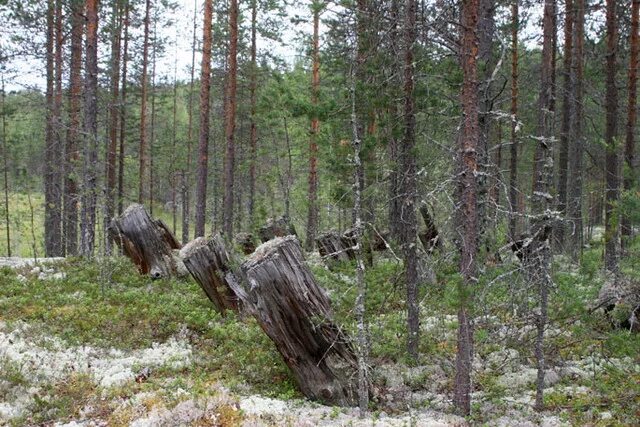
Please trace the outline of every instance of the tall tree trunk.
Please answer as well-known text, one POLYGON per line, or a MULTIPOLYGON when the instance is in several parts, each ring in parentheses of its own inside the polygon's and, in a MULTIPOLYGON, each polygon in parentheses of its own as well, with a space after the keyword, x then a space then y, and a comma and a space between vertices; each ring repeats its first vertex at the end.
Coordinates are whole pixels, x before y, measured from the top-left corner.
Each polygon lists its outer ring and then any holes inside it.
POLYGON ((250 59, 251 63, 250 78, 250 155, 249 178, 249 198, 248 205, 249 223, 251 227, 255 227, 254 209, 255 211, 255 191, 256 171, 257 149, 257 138, 256 109, 257 76, 256 47, 257 19, 257 0, 251 0, 251 44, 250 59))
POLYGON ((509 199, 509 238, 514 242, 517 238, 519 217, 518 200, 518 140, 518 132, 519 128, 518 119, 518 43, 519 15, 518 0, 512 0, 511 9, 511 105, 510 109, 511 117, 511 131, 510 164, 509 199))
MULTIPOLYGON (((558 202, 557 209, 563 217, 566 217, 567 209, 567 189, 569 146, 569 141, 573 138, 572 125, 573 116, 575 109, 575 94, 573 89, 574 83, 572 72, 573 46, 573 24, 574 8, 572 0, 565 0, 564 42, 563 65, 562 120, 561 125, 559 154, 558 179, 558 202)), ((559 225, 555 230, 555 238, 559 247, 563 248, 565 245, 565 231, 567 227, 564 225, 559 225)))
POLYGON ((120 129, 119 142, 118 165, 118 215, 122 214, 123 210, 124 196, 124 170, 125 148, 126 130, 127 76, 128 54, 129 30, 129 22, 130 4, 128 0, 125 0, 124 25, 124 42, 122 60, 122 82, 120 114, 120 129))
POLYGON ((224 185, 225 189, 224 193, 223 212, 223 229, 225 236, 229 239, 233 236, 234 196, 235 146, 236 109, 237 75, 238 26, 238 0, 230 0, 229 11, 229 29, 230 33, 229 50, 229 64, 227 86, 227 92, 225 110, 225 129, 226 151, 224 169, 224 185))
POLYGON ((57 24, 61 19, 61 13, 59 0, 48 0, 47 5, 46 59, 46 119, 44 165, 45 221, 45 256, 58 256, 62 254, 61 241, 61 221, 60 208, 61 200, 58 180, 60 176, 58 172, 60 145, 60 107, 58 94, 61 90, 58 86, 58 78, 61 74, 61 54, 57 39, 62 36, 57 24))
POLYGON ((116 202, 116 161, 118 141, 118 127, 120 115, 119 102, 120 104, 120 56, 122 20, 119 1, 114 1, 112 10, 111 71, 111 94, 110 113, 109 136, 108 148, 106 155, 106 187, 105 216, 104 220, 106 253, 110 255, 111 249, 111 241, 107 236, 106 229, 115 212, 116 202))
POLYGON ((85 110, 83 131, 84 131, 82 208, 81 215, 81 252, 83 256, 90 258, 93 254, 95 242, 97 173, 98 161, 97 144, 98 130, 97 115, 98 57, 97 53, 98 33, 98 0, 86 0, 86 25, 85 64, 85 110))
MULTIPOLYGON (((356 104, 356 76, 361 74, 355 70, 363 65, 361 58, 356 48, 352 59, 350 77, 352 143, 354 151, 354 175, 355 179, 354 190, 354 211, 353 238, 355 245, 354 253, 356 262, 356 276, 358 292, 355 305, 355 309, 357 325, 357 343, 359 411, 361 417, 367 412, 369 400, 368 373, 368 331, 365 314, 366 287, 365 276, 365 265, 363 261, 362 246, 364 228, 362 223, 361 200, 362 195, 360 182, 363 166, 361 158, 361 142, 356 104)), ((363 11, 359 8, 357 18, 360 24, 363 11)), ((361 34, 357 33, 358 42, 356 46, 360 43, 359 38, 361 34)))
POLYGON ((208 160, 209 130, 210 117, 209 113, 210 109, 210 79, 211 75, 212 17, 212 0, 205 0, 204 7, 203 38, 201 75, 200 102, 200 117, 199 150, 197 173, 195 224, 195 237, 203 237, 205 232, 206 204, 206 199, 208 160))
POLYGON ((153 216, 154 198, 154 153, 156 134, 155 122, 156 118, 156 63, 157 41, 157 18, 158 8, 155 8, 153 18, 152 56, 151 65, 152 63, 151 80, 151 110, 150 137, 148 144, 149 168, 149 214, 153 216))
POLYGON ((186 164, 183 169, 181 176, 182 198, 182 240, 183 244, 189 243, 190 237, 190 192, 191 174, 191 151, 193 135, 193 100, 194 84, 195 62, 197 23, 198 0, 194 0, 193 30, 192 37, 192 52, 190 72, 188 111, 187 148, 187 155, 186 164))
POLYGON ((0 96, 2 120, 0 129, 2 138, 2 148, 4 188, 4 197, 5 207, 4 211, 6 234, 7 256, 12 257, 11 246, 11 236, 9 210, 10 212, 9 203, 9 190, 8 167, 8 157, 9 157, 6 126, 6 111, 5 107, 6 103, 5 85, 4 78, 4 73, 0 72, 1 85, 0 88, 0 96))
POLYGON ((585 0, 573 0, 575 9, 573 27, 574 31, 573 38, 572 66, 573 86, 573 100, 574 114, 572 136, 569 142, 569 152, 567 186, 567 218, 572 226, 571 231, 565 238, 569 239, 567 245, 570 254, 574 260, 578 260, 583 244, 583 227, 582 196, 584 137, 583 139, 584 109, 583 103, 584 93, 583 73, 584 67, 584 36, 585 0))
POLYGON ((606 154, 605 166, 606 174, 606 183, 605 198, 606 202, 605 213, 605 269, 616 273, 618 269, 618 251, 619 245, 618 214, 616 208, 619 197, 619 185, 620 187, 618 149, 617 145, 618 93, 616 85, 617 65, 617 41, 618 35, 616 10, 617 6, 616 0, 606 0, 606 67, 605 71, 606 79, 606 93, 605 98, 606 120, 605 134, 606 154))
POLYGON ((150 12, 151 4, 151 0, 146 0, 145 5, 144 30, 142 67, 141 82, 141 101, 140 124, 139 159, 139 180, 138 203, 143 204, 147 198, 145 193, 146 189, 145 181, 146 177, 147 159, 148 152, 147 143, 147 89, 148 67, 149 39, 150 12))
MULTIPOLYGON (((637 178, 635 167, 635 131, 637 120, 637 77, 638 59, 640 48, 639 22, 640 0, 632 0, 632 5, 630 37, 630 54, 628 76, 628 103, 625 144, 625 172, 623 182, 623 187, 625 191, 630 191, 636 182, 637 178)), ((624 243, 631 237, 632 233, 631 223, 627 215, 622 217, 621 228, 624 243)))
POLYGON ((418 283, 417 266, 417 219, 416 215, 417 185, 415 153, 415 128, 416 124, 415 113, 414 72, 414 46, 416 42, 416 22, 417 4, 416 0, 405 0, 405 24, 403 37, 404 41, 404 111, 403 115, 404 131, 400 155, 402 176, 400 187, 400 192, 402 203, 401 212, 402 244, 404 259, 404 271, 407 295, 407 322, 408 332, 407 349, 410 356, 416 361, 418 355, 419 329, 418 283))
POLYGON ((177 107, 178 85, 177 77, 178 67, 178 31, 176 28, 175 41, 174 64, 172 112, 172 143, 171 162, 168 181, 171 183, 172 223, 172 231, 175 236, 177 233, 177 195, 176 191, 177 187, 177 183, 176 179, 178 170, 176 168, 177 132, 177 107))
POLYGON ((479 44, 478 31, 479 0, 464 0, 462 6, 462 14, 461 18, 463 30, 461 52, 463 79, 461 98, 463 113, 463 133, 460 139, 459 168, 460 222, 461 244, 460 269, 462 277, 458 315, 459 320, 454 397, 454 403, 457 414, 466 415, 470 414, 471 369, 473 346, 473 330, 469 311, 472 303, 467 300, 471 292, 471 288, 477 280, 477 268, 476 264, 478 231, 477 195, 478 187, 476 176, 478 168, 477 155, 479 140, 478 92, 477 69, 477 56, 479 44))
POLYGON ((78 255, 78 238, 77 234, 78 224, 78 187, 79 149, 81 133, 80 128, 80 120, 82 89, 82 78, 81 74, 82 62, 82 41, 84 29, 84 0, 71 0, 72 17, 71 40, 71 56, 69 81, 69 120, 65 152, 66 159, 65 166, 64 213, 63 227, 65 242, 65 251, 68 256, 78 255))
MULTIPOLYGON (((399 142, 397 136, 397 127, 396 123, 398 115, 398 105, 395 97, 390 97, 390 105, 388 113, 388 127, 389 139, 388 146, 390 165, 388 193, 389 205, 388 219, 390 236, 393 242, 400 242, 402 234, 401 216, 401 201, 399 196, 400 192, 399 189, 401 172, 399 170, 399 142)), ((390 40, 391 54, 393 57, 393 65, 394 69, 400 69, 399 60, 396 54, 400 49, 399 12, 399 0, 392 0, 390 12, 390 40)), ((396 76, 391 84, 394 89, 401 86, 400 79, 401 73, 393 73, 396 76)))
POLYGON ((543 20, 543 45, 541 71, 541 81, 538 110, 538 130, 537 143, 534 156, 534 181, 532 199, 532 207, 533 217, 531 231, 531 256, 527 257, 524 263, 530 281, 538 287, 539 306, 536 321, 537 334, 535 342, 535 356, 537 363, 537 376, 535 409, 543 410, 544 373, 545 369, 544 340, 544 332, 547 325, 547 316, 548 294, 551 283, 551 256, 550 245, 551 219, 548 214, 552 206, 553 200, 552 194, 553 172, 553 125, 554 121, 553 102, 553 43, 555 28, 555 0, 545 0, 543 20))
POLYGON ((319 34, 319 22, 322 5, 318 2, 314 1, 311 6, 313 10, 312 67, 312 87, 311 100, 313 112, 312 112, 309 147, 308 200, 307 234, 305 244, 305 248, 309 251, 313 250, 315 243, 315 238, 317 233, 318 219, 317 190, 318 183, 317 170, 317 162, 318 148, 317 141, 319 130, 318 105, 319 101, 320 81, 319 34))

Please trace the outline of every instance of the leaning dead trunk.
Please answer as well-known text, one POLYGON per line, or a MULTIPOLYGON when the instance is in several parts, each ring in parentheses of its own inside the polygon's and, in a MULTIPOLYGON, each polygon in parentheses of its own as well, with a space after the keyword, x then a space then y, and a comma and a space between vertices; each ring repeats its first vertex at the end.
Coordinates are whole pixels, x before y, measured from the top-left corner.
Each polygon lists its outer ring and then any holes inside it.
POLYGON ((142 274, 148 274, 154 279, 173 276, 178 274, 178 268, 172 252, 175 249, 180 249, 180 245, 166 225, 160 220, 153 220, 143 206, 139 204, 132 204, 118 217, 112 220, 107 230, 112 240, 121 247, 125 255, 129 257, 138 267, 142 274))
POLYGON ((253 314, 261 327, 274 343, 294 375, 301 390, 306 397, 331 405, 350 406, 357 404, 358 393, 356 356, 347 336, 334 322, 329 300, 325 292, 318 284, 304 261, 302 247, 295 236, 274 239, 260 246, 242 266, 245 277, 244 283, 230 283, 248 311, 253 314))
POLYGON ((423 219, 425 225, 425 229, 419 235, 420 240, 423 246, 428 253, 432 253, 435 249, 441 249, 442 243, 438 230, 432 217, 426 205, 420 206, 420 212, 423 219))
POLYGON ((180 253, 185 266, 205 292, 218 311, 224 316, 226 310, 238 311, 238 303, 235 294, 229 285, 229 281, 234 274, 232 270, 232 259, 221 236, 217 234, 208 241, 204 238, 200 237, 186 245, 180 253))

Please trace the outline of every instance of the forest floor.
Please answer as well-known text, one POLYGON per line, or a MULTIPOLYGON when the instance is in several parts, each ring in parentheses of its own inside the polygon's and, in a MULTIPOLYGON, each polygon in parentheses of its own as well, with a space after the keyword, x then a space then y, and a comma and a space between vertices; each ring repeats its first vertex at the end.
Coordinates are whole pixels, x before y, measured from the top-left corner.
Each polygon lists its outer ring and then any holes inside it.
MULTIPOLYGON (((359 420, 356 409, 327 407, 304 400, 274 347, 254 321, 230 316, 223 318, 217 314, 200 288, 191 280, 163 280, 153 282, 137 274, 133 266, 124 258, 102 258, 89 262, 72 258, 43 265, 19 260, 0 260, 0 425, 120 425, 151 426, 168 425, 345 426, 546 425, 639 425, 640 419, 640 336, 614 327, 602 312, 589 312, 604 278, 599 272, 600 250, 597 246, 586 251, 580 268, 558 258, 555 264, 555 287, 551 300, 551 323, 547 331, 546 411, 538 415, 533 408, 535 374, 532 343, 535 333, 531 318, 535 291, 518 276, 516 260, 508 260, 499 267, 486 267, 476 298, 473 416, 465 419, 451 415, 456 329, 455 305, 458 277, 453 260, 434 258, 432 283, 421 288, 421 353, 418 362, 405 359, 405 316, 400 263, 380 257, 366 274, 369 291, 367 301, 371 340, 371 371, 375 394, 369 417, 359 420)), ((326 269, 316 255, 307 259, 315 275, 331 296, 337 320, 349 330, 354 329, 352 308, 356 293, 352 265, 326 269)), ((638 281, 640 274, 634 262, 623 263, 623 272, 638 281)), ((640 251, 640 243, 631 250, 640 251)))

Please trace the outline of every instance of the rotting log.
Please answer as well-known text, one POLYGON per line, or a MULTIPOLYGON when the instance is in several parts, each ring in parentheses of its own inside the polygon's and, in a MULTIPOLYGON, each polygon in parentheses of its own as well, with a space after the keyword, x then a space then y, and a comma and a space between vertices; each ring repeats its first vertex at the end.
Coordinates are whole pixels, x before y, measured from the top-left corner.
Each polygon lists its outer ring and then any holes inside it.
POLYGON ((440 235, 433 219, 426 205, 422 205, 419 209, 425 225, 425 229, 419 233, 419 238, 424 248, 428 253, 432 253, 435 249, 441 249, 442 243, 440 235))
POLYGON ((254 252, 256 248, 254 237, 251 233, 238 233, 234 238, 235 244, 242 250, 243 254, 248 255, 254 252))
POLYGON ((236 293, 243 302, 243 306, 256 318, 257 322, 274 343, 292 372, 303 394, 310 399, 319 401, 329 405, 350 406, 357 404, 357 362, 355 353, 348 337, 334 322, 329 300, 324 290, 319 286, 310 270, 304 261, 302 248, 295 235, 274 239, 258 247, 254 253, 242 266, 243 280, 232 284, 236 293))
POLYGON ((197 238, 189 243, 181 250, 180 255, 185 266, 204 291, 219 313, 224 315, 227 310, 238 311, 238 300, 234 292, 229 285, 229 281, 234 276, 233 265, 236 265, 221 236, 217 234, 208 240, 202 237, 197 238))
POLYGON ((339 262, 344 262, 356 259, 354 249, 355 243, 352 238, 348 236, 340 235, 334 231, 328 231, 318 236, 316 242, 320 256, 324 258, 339 262))
POLYGON ((295 229, 288 218, 282 216, 277 218, 269 218, 264 226, 261 227, 258 234, 260 239, 263 243, 268 241, 276 237, 282 237, 290 235, 298 236, 295 229))
POLYGON ((181 247, 173 235, 162 221, 153 219, 141 204, 131 204, 119 217, 113 218, 107 230, 110 237, 136 265, 142 274, 148 274, 153 280, 178 275, 178 269, 175 257, 173 255, 173 250, 181 247))

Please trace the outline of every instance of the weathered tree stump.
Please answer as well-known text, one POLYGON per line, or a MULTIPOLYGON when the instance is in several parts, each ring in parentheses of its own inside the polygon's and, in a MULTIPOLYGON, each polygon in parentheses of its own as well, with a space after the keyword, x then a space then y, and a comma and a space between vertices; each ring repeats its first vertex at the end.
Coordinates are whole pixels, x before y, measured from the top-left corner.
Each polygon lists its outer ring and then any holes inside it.
POLYGON ((254 252, 256 248, 255 241, 253 235, 249 233, 238 233, 234 238, 235 243, 239 246, 242 251, 246 256, 254 252))
POLYGON ((422 205, 420 208, 420 212, 423 219, 425 225, 425 229, 419 233, 419 238, 424 248, 428 253, 432 253, 435 249, 441 249, 442 245, 442 241, 437 228, 433 219, 426 205, 422 205))
POLYGON ((110 237, 137 266, 142 274, 149 274, 152 279, 157 279, 177 275, 177 266, 172 251, 181 247, 173 235, 162 221, 152 219, 143 206, 139 204, 132 204, 118 217, 112 220, 107 230, 110 237))
POLYGON ((296 230, 290 222, 288 218, 282 216, 275 219, 273 218, 269 218, 264 226, 260 228, 259 233, 259 238, 263 243, 268 241, 276 237, 282 237, 290 235, 294 235, 297 236, 296 230))
POLYGON ((329 299, 324 291, 318 284, 304 261, 302 247, 295 236, 274 239, 258 247, 252 256, 241 266, 245 277, 243 283, 232 284, 244 305, 254 316, 261 327, 274 343, 292 372, 303 394, 313 400, 317 400, 329 405, 350 406, 357 404, 357 360, 349 339, 343 331, 333 322, 329 299))
POLYGON ((336 231, 330 231, 322 234, 316 238, 316 241, 319 253, 323 258, 339 262, 349 261, 355 259, 355 254, 354 249, 355 243, 352 238, 344 236, 340 236, 336 231))
POLYGON ((199 237, 185 246, 181 253, 181 257, 187 269, 202 288, 217 310, 224 315, 226 310, 238 311, 238 300, 228 282, 234 274, 232 268, 234 261, 227 250, 224 241, 218 233, 209 240, 199 237))

